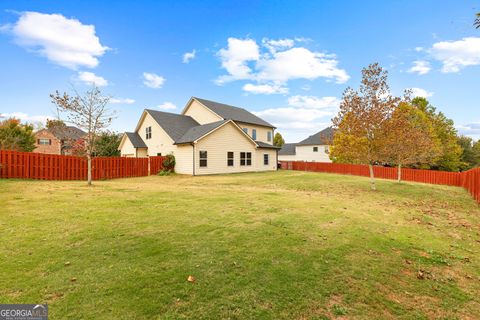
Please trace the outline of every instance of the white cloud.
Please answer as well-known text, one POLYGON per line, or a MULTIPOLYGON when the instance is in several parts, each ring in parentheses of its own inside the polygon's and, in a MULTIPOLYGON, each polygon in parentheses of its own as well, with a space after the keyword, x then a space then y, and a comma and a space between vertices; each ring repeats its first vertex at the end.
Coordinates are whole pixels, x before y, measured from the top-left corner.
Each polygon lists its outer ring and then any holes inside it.
POLYGON ((99 87, 106 86, 108 85, 108 81, 106 79, 91 72, 79 72, 78 75, 77 79, 82 82, 89 85, 93 85, 94 84, 99 87))
POLYGON ((412 92, 413 97, 422 97, 426 98, 430 97, 435 93, 424 90, 426 89, 418 88, 410 88, 409 90, 413 91, 412 92))
POLYGON ((306 108, 314 108, 319 109, 334 108, 338 108, 341 102, 341 100, 335 97, 326 97, 304 96, 296 95, 288 98, 288 104, 295 107, 306 108))
POLYGON ((217 54, 220 58, 222 63, 222 66, 230 75, 220 77, 216 82, 221 85, 225 82, 235 80, 248 79, 252 78, 251 69, 247 63, 250 61, 257 61, 260 57, 259 48, 256 42, 250 39, 244 39, 228 38, 228 45, 226 49, 219 50, 217 54))
POLYGON ((148 87, 156 89, 161 88, 165 82, 166 81, 165 78, 154 73, 150 73, 144 72, 143 75, 144 80, 143 83, 148 87))
POLYGON ((33 123, 36 122, 46 123, 47 118, 48 119, 52 119, 51 115, 50 117, 45 115, 35 115, 33 116, 25 113, 19 112, 14 112, 12 113, 0 113, 0 118, 15 118, 20 120, 23 122, 33 123))
POLYGON ((291 39, 285 39, 273 40, 265 38, 262 41, 263 46, 267 48, 271 53, 275 53, 277 50, 281 50, 293 47, 295 42, 295 40, 291 39))
POLYGON ((340 101, 337 97, 296 96, 291 96, 288 100, 289 107, 269 108, 261 111, 253 112, 253 113, 275 125, 285 138, 290 142, 294 142, 302 140, 328 126, 331 125, 330 119, 336 114, 340 101))
POLYGON ((126 98, 111 98, 110 101, 110 103, 115 104, 131 104, 135 103, 135 101, 134 99, 126 98))
POLYGON ((441 71, 445 73, 455 73, 468 66, 480 65, 480 37, 466 37, 461 40, 455 41, 444 41, 435 43, 429 51, 433 58, 441 62, 443 66, 441 71))
POLYGON ((171 102, 165 102, 162 104, 157 106, 158 109, 163 110, 175 110, 177 108, 176 105, 171 102))
POLYGON ((259 80, 279 81, 284 82, 294 79, 307 79, 311 80, 323 77, 334 80, 338 83, 345 83, 349 78, 345 70, 337 68, 338 62, 333 55, 329 55, 322 53, 314 52, 302 47, 298 47, 289 49, 285 51, 277 52, 269 59, 263 59, 257 62, 258 75, 257 76, 259 80))
POLYGON ((416 73, 420 75, 423 75, 428 73, 431 69, 430 63, 428 61, 422 60, 417 60, 413 62, 414 65, 407 71, 411 73, 416 73))
POLYGON ((323 77, 338 83, 343 83, 347 81, 349 77, 345 70, 338 68, 338 61, 334 55, 312 51, 303 47, 295 47, 295 43, 300 40, 285 39, 277 40, 263 39, 261 48, 254 39, 245 39, 229 38, 227 48, 220 49, 217 54, 221 60, 222 66, 229 74, 218 77, 216 83, 220 85, 229 81, 242 80, 246 80, 257 81, 260 86, 265 84, 281 86, 286 84, 289 80, 300 79, 307 79, 311 80, 323 77))
POLYGON ((191 51, 193 52, 188 52, 184 53, 182 61, 184 62, 182 63, 188 64, 191 60, 195 59, 196 55, 196 50, 191 51))
POLYGON ((102 45, 95 31, 95 26, 82 24, 79 20, 72 18, 70 19, 60 14, 46 14, 35 12, 22 12, 19 19, 14 25, 7 28, 9 33, 13 35, 16 43, 21 46, 34 51, 45 57, 52 62, 61 66, 73 69, 80 67, 95 68, 99 63, 98 58, 102 56, 109 48, 102 45))
POLYGON ((284 94, 288 93, 288 88, 283 87, 280 85, 259 84, 257 85, 249 83, 244 85, 242 89, 247 92, 255 94, 284 94))
POLYGON ((457 125, 456 128, 460 134, 472 137, 474 139, 480 139, 480 122, 475 122, 471 123, 462 125, 457 125))

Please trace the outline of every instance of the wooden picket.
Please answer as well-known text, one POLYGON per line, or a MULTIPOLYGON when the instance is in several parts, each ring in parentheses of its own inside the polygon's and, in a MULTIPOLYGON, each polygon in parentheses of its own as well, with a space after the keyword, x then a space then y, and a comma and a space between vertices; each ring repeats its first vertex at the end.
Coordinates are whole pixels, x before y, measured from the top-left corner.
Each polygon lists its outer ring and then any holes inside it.
MULTIPOLYGON (((468 190, 475 199, 480 203, 480 168, 476 168, 463 172, 451 172, 402 168, 402 180, 407 181, 463 187, 468 190)), ((344 174, 369 177, 370 176, 368 166, 362 165, 314 162, 292 161, 281 161, 281 169, 319 172, 344 174)), ((374 166, 374 174, 376 178, 391 179, 397 179, 397 168, 390 167, 374 166)))
MULTIPOLYGON (((83 157, 45 154, 4 150, 0 150, 0 178, 19 178, 49 180, 87 180, 87 160, 83 157)), ((141 158, 112 157, 97 157, 92 159, 92 176, 93 180, 98 180, 131 177, 149 176, 149 162, 153 162, 157 173, 161 168, 164 157, 159 157, 141 158)))

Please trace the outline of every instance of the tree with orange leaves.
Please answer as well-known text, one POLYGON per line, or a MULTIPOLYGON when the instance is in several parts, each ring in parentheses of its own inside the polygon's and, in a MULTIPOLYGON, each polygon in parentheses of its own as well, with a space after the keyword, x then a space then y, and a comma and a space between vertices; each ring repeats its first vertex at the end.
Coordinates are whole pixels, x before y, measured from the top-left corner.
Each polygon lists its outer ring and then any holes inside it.
POLYGON ((334 133, 333 144, 331 150, 331 156, 334 161, 348 163, 365 164, 369 166, 372 190, 376 189, 374 176, 373 165, 382 162, 385 156, 385 126, 394 110, 403 99, 391 96, 387 80, 387 72, 380 67, 378 63, 370 64, 370 65, 362 70, 362 78, 360 87, 358 91, 351 88, 345 90, 338 115, 332 120, 334 127, 334 133))
POLYGON ((385 124, 384 129, 385 133, 382 138, 385 138, 382 158, 386 162, 396 165, 398 169, 397 177, 397 181, 401 182, 401 170, 403 166, 419 163, 433 161, 441 155, 441 150, 440 139, 436 136, 434 128, 431 122, 425 113, 408 103, 404 102, 399 104, 393 112, 390 119, 385 124))

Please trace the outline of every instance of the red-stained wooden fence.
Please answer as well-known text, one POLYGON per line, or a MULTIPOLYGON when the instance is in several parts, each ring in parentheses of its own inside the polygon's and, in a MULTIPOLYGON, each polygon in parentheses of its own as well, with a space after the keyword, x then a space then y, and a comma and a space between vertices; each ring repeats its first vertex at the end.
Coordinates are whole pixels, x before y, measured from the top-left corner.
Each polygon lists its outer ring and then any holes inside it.
MULTIPOLYGON (((423 170, 402 168, 402 180, 407 181, 465 187, 479 203, 480 201, 480 167, 463 172, 452 172, 428 170, 423 170)), ((364 165, 343 164, 331 163, 294 161, 281 161, 281 169, 319 172, 344 174, 369 177, 369 167, 364 165)), ((397 179, 397 168, 389 167, 374 166, 374 174, 376 178, 391 179, 397 179)))
MULTIPOLYGON (((56 155, 36 153, 11 151, 0 150, 0 178, 20 178, 50 180, 86 180, 87 176, 87 160, 83 157, 56 155)), ((164 157, 157 156, 146 158, 108 157, 97 157, 92 159, 92 179, 97 180, 130 177, 148 176, 150 174, 156 174, 161 170, 164 157)))

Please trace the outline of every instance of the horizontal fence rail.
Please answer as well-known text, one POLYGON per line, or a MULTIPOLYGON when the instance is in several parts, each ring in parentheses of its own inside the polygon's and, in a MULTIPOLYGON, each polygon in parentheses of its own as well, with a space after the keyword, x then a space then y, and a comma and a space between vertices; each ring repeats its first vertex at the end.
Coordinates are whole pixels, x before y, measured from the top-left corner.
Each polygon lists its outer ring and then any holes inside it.
MULTIPOLYGON (((82 157, 23 152, 0 150, 0 178, 16 178, 50 180, 86 180, 88 167, 87 159, 82 157)), ((98 180, 120 178, 147 176, 151 174, 157 174, 163 167, 163 161, 166 157, 158 156, 145 158, 109 157, 96 157, 92 159, 92 180, 98 180)))
MULTIPOLYGON (((463 172, 449 172, 443 171, 425 170, 402 168, 401 173, 401 177, 403 181, 408 181, 435 184, 463 187, 469 191, 476 201, 480 203, 480 167, 463 172)), ((369 166, 363 165, 315 162, 291 161, 280 161, 282 169, 293 170, 319 172, 344 174, 369 177, 369 166)), ((391 179, 397 179, 398 169, 393 167, 388 167, 374 166, 374 174, 376 178, 391 179)))

